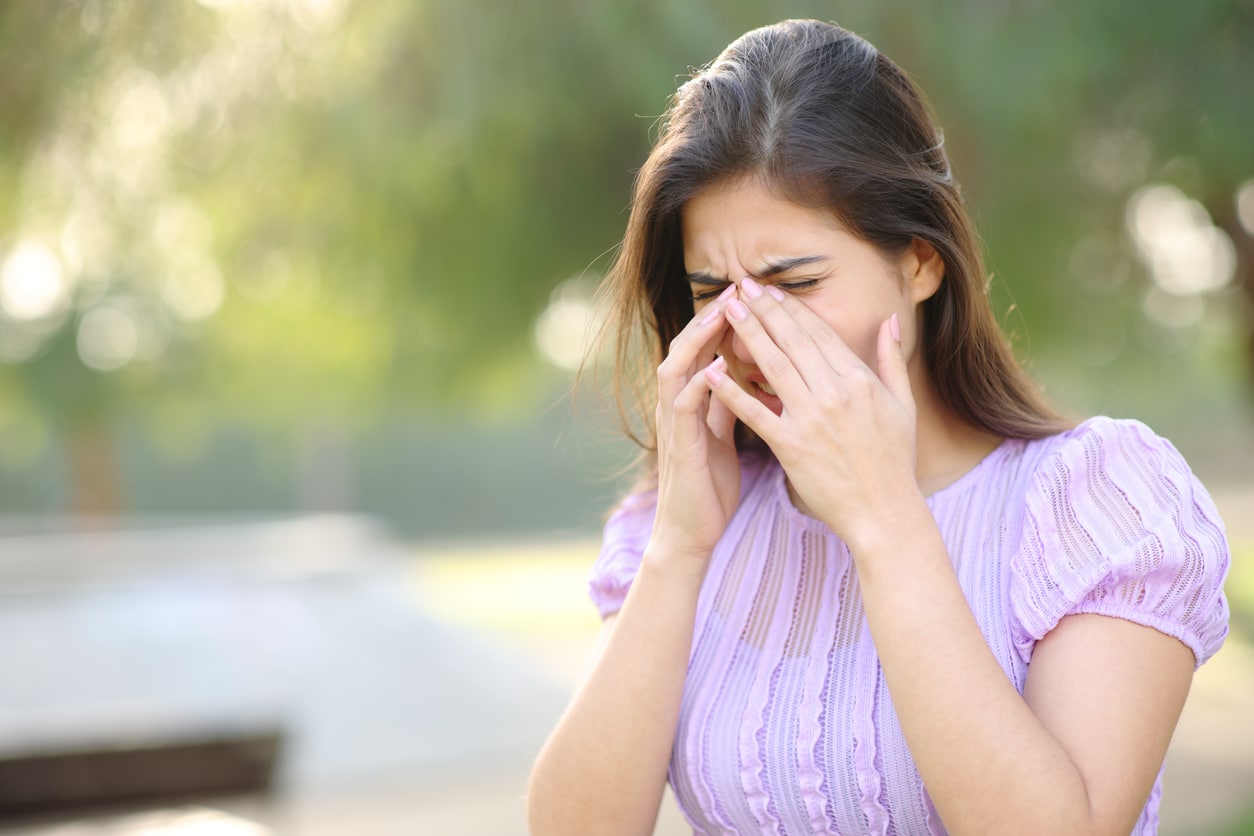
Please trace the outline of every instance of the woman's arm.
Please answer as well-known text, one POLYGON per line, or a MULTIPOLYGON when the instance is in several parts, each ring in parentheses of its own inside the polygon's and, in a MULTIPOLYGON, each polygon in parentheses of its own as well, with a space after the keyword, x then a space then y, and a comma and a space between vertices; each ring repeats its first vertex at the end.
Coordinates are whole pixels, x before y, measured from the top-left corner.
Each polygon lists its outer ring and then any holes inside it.
POLYGON ((619 613, 606 624, 603 644, 590 673, 539 756, 532 775, 528 797, 529 820, 534 834, 648 834, 656 820, 675 734, 692 641, 698 597, 711 554, 739 502, 740 474, 734 441, 735 416, 711 397, 703 371, 714 359, 716 347, 727 326, 721 310, 730 293, 702 311, 672 343, 659 369, 657 410, 658 470, 657 508, 651 536, 638 571, 619 613))
POLYGON ((785 404, 778 417, 724 376, 708 372, 714 393, 773 449, 805 505, 848 543, 855 561, 868 622, 901 725, 926 788, 951 833, 1046 833, 1069 834, 1127 833, 1143 807, 1187 692, 1193 665, 1192 653, 1176 639, 1146 628, 1100 616, 1070 616, 1038 643, 1023 697, 1000 668, 965 599, 935 521, 916 483, 913 466, 915 409, 905 358, 894 322, 884 322, 878 336, 878 375, 861 362, 830 327, 796 298, 761 291, 746 293, 748 308, 732 309, 732 325, 785 404))
POLYGON ((1016 832, 1026 834, 1128 834, 1144 806, 1187 695, 1193 669, 1193 653, 1178 640, 1131 622, 1095 615, 1068 616, 1035 647, 1024 696, 1020 695, 997 663, 966 602, 931 514, 921 499, 891 530, 854 548, 868 622, 902 728, 928 792, 951 834, 1016 832))
POLYGON ((528 813, 532 834, 645 834, 652 833, 666 781, 690 651, 697 600, 702 574, 647 552, 620 613, 606 618, 597 652, 588 675, 535 763, 528 793, 528 813))

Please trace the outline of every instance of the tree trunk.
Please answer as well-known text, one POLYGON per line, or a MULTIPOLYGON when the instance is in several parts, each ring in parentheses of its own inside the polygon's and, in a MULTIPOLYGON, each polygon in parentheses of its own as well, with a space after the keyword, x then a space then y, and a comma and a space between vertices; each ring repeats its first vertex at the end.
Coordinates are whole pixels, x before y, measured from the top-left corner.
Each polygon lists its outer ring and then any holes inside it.
POLYGON ((123 493, 113 437, 106 426, 98 422, 87 422, 75 425, 69 431, 68 446, 70 478, 70 512, 77 518, 95 518, 116 517, 123 509, 123 493))
MULTIPOLYGON (((1243 226, 1237 213, 1235 203, 1230 196, 1228 200, 1214 201, 1207 207, 1214 221, 1232 240, 1236 253, 1236 263, 1234 283, 1244 297, 1246 310, 1242 313, 1249 373, 1254 377, 1254 237, 1243 226)), ((1254 380, 1247 380, 1248 389, 1254 393, 1254 380)))

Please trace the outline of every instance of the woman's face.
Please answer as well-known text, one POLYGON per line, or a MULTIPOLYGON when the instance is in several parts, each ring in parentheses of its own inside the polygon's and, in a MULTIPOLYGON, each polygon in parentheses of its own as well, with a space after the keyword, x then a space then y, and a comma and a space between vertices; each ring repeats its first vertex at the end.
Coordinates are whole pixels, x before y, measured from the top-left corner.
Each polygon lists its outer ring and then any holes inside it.
MULTIPOLYGON (((936 291, 943 274, 943 263, 932 247, 918 242, 900 259, 890 263, 875 247, 848 232, 831 213, 804 207, 779 197, 751 177, 702 189, 684 205, 681 215, 685 270, 697 311, 711 302, 731 283, 738 286, 747 275, 763 285, 774 285, 799 299, 824 320, 871 370, 877 368, 876 350, 878 329, 894 313, 899 315, 903 348, 911 359, 916 338, 915 306, 936 291)), ((778 414, 783 409, 747 349, 729 327, 718 350, 726 360, 731 378, 778 414)))

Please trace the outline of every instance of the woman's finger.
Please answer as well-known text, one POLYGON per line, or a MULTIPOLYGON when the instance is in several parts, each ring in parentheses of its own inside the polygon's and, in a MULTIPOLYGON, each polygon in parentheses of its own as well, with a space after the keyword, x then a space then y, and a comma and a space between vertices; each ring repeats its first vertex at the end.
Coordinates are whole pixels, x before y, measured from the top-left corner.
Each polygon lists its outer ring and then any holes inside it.
POLYGON ((757 399, 747 393, 733 380, 727 375, 725 362, 721 357, 703 371, 702 375, 705 379, 715 400, 719 401, 729 411, 771 447, 777 439, 781 424, 781 418, 777 416, 757 399))
POLYGON ((734 294, 734 287, 730 286, 715 302, 698 312, 671 342, 665 358, 657 370, 660 401, 668 403, 673 400, 691 377, 712 360, 721 336, 727 325, 723 312, 724 303, 734 294))
MULTIPOLYGON (((779 342, 766 332, 756 315, 738 299, 730 299, 726 306, 726 318, 757 366, 776 393, 785 403, 803 397, 807 391, 807 384, 794 363, 793 357, 804 358, 807 353, 804 343, 808 338, 798 330, 782 332, 779 342)), ((815 354, 812 344, 808 353, 815 354)))
MULTIPOLYGON (((685 418, 695 417, 704 423, 709 400, 709 382, 705 376, 699 373, 693 375, 687 382, 673 401, 673 413, 676 418, 685 418)), ((719 362, 722 358, 717 358, 710 365, 719 362)))
POLYGON ((764 287, 747 277, 742 283, 742 293, 749 307, 759 319, 764 329, 792 358, 802 376, 812 387, 820 385, 827 377, 829 369, 841 373, 852 366, 865 365, 833 328, 806 304, 772 285, 764 287), (806 357, 812 345, 819 357, 806 357), (788 351, 793 343, 797 346, 796 352, 788 351))
POLYGON ((878 334, 877 349, 878 373, 881 381, 894 397, 913 416, 917 413, 909 377, 908 368, 900 337, 900 323, 897 314, 893 314, 889 319, 882 323, 878 334))
MULTIPOLYGON (((737 417, 719 398, 710 396, 707 410, 706 423, 712 436, 721 442, 734 445, 734 439, 737 417)), ((720 364, 715 368, 721 373, 725 374, 726 361, 719 357, 720 364)))
MULTIPOLYGON (((709 381, 704 374, 698 373, 693 375, 674 400, 671 417, 670 432, 672 454, 687 451, 703 459, 707 454, 706 445, 710 434, 709 419, 711 401, 709 381)), ((721 358, 716 358, 711 365, 723 362, 721 358)))

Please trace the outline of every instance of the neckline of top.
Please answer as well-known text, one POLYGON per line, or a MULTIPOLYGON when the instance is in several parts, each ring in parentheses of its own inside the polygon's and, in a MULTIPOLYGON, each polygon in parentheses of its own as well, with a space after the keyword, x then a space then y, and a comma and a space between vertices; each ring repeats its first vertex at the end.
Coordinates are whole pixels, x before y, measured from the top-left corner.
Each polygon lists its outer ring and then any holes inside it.
POLYGON ((1007 437, 1001 440, 998 444, 970 468, 948 484, 938 489, 925 497, 930 506, 936 498, 944 496, 962 486, 996 459, 1000 458, 1000 454, 1009 447, 1014 439, 1007 437))
MULTIPOLYGON (((827 532, 831 531, 825 523, 804 513, 794 505, 788 493, 786 473, 777 458, 771 457, 769 466, 772 470, 769 480, 771 492, 782 507, 783 511, 797 521, 808 526, 817 527, 827 532)), ((934 508, 935 501, 956 492, 1001 457, 1002 453, 1010 448, 1015 439, 1007 437, 1003 439, 973 466, 947 485, 926 496, 925 501, 930 508, 934 508)))

